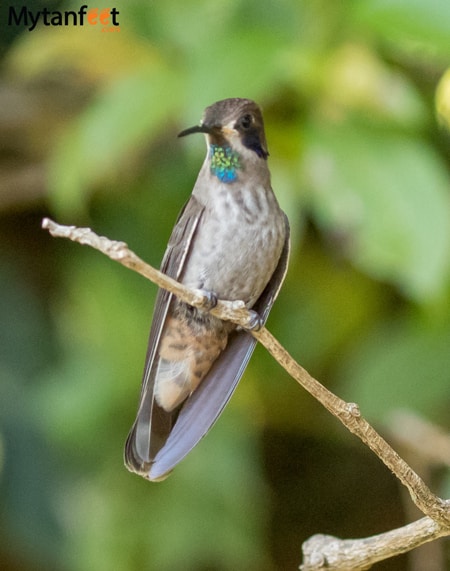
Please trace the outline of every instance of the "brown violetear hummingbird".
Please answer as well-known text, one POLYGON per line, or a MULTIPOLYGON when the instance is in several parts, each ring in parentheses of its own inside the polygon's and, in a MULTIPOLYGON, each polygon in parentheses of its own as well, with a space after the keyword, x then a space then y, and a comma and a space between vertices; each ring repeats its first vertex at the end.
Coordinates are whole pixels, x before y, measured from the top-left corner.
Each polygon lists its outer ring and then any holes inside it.
MULTIPOLYGON (((213 306, 218 300, 242 300, 255 314, 255 327, 264 324, 286 274, 289 252, 289 224, 273 193, 267 161, 268 154, 261 109, 250 99, 233 98, 219 101, 206 108, 200 124, 181 132, 179 137, 194 133, 205 133, 207 145, 207 155, 199 174, 191 196, 178 218, 162 262, 161 271, 189 287, 203 290, 213 306)), ((125 445, 125 461, 128 469, 152 481, 163 480, 209 430, 226 405, 243 373, 256 343, 250 333, 215 317, 206 311, 193 308, 166 291, 159 289, 152 323, 137 416, 125 445)))

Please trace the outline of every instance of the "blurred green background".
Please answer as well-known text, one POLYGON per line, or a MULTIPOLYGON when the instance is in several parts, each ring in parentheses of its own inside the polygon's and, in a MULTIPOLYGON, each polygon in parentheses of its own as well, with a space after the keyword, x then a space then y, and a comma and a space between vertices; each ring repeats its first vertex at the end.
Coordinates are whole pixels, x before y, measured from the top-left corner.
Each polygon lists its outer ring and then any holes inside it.
MULTIPOLYGON (((34 32, 8 23, 10 0, 0 6, 0 569, 9 571, 264 570, 296 569, 301 561, 301 542, 316 532, 350 538, 383 532, 419 516, 391 473, 258 347, 234 397, 213 430, 164 483, 151 484, 127 472, 122 461, 123 444, 136 411, 155 290, 152 284, 87 247, 52 238, 39 228, 43 215, 65 223, 93 227, 98 233, 127 242, 138 255, 158 266, 177 214, 190 193, 205 152, 202 137, 177 140, 179 130, 197 123, 205 106, 225 97, 251 97, 263 106, 274 188, 292 227, 292 257, 287 278, 267 326, 305 368, 343 398, 360 403, 362 412, 410 461, 437 494, 450 497, 450 476, 444 465, 429 462, 397 444, 391 429, 391 414, 403 408, 449 432, 450 380, 450 4, 445 0, 231 0, 227 2, 114 0, 121 28, 40 26, 34 32)), ((449 542, 440 541, 406 556, 379 563, 374 570, 450 570, 449 542)), ((78 10, 82 3, 29 1, 27 9, 78 10)))

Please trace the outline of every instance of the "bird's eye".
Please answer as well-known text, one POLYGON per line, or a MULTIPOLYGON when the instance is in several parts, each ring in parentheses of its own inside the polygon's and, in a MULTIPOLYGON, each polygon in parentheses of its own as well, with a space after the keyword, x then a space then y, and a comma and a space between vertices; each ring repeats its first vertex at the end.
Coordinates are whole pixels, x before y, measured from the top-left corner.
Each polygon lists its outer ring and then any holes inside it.
POLYGON ((239 125, 242 129, 246 130, 250 128, 252 124, 253 120, 253 118, 251 114, 246 114, 242 116, 239 121, 239 125))

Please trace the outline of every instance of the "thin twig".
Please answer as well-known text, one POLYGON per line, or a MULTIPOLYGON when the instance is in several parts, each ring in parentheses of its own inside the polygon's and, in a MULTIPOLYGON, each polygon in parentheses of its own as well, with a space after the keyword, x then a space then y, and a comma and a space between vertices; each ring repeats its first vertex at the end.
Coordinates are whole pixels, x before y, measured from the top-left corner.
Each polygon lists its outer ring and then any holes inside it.
POLYGON ((407 488, 413 501, 422 512, 445 527, 450 527, 450 500, 444 500, 433 494, 423 481, 399 455, 376 431, 361 415, 358 405, 354 403, 347 403, 335 395, 315 379, 302 367, 298 364, 266 328, 252 334, 258 339, 285 370, 329 411, 341 421, 352 433, 356 435, 376 454, 407 488))
MULTIPOLYGON (((323 386, 295 361, 266 328, 262 327, 259 331, 250 331, 278 362, 293 378, 374 452, 407 488, 414 503, 428 517, 402 528, 381 535, 359 540, 339 540, 333 537, 331 541, 332 547, 321 551, 322 564, 316 546, 312 552, 316 562, 306 559, 302 569, 306 571, 325 569, 361 570, 369 568, 373 562, 413 548, 434 538, 450 534, 450 500, 444 500, 433 494, 423 481, 399 455, 375 430, 361 415, 357 404, 345 402, 323 386), (367 546, 368 553, 385 553, 377 559, 365 557, 352 566, 347 565, 356 541, 358 546, 367 546), (387 555, 381 546, 387 539, 394 545, 393 549, 387 555), (327 552, 331 549, 332 553, 341 554, 335 558, 327 552)), ((199 308, 205 308, 208 300, 202 291, 189 289, 150 266, 132 252, 124 242, 112 241, 104 237, 100 237, 89 229, 72 226, 62 226, 45 217, 41 225, 55 237, 63 237, 97 249, 114 260, 139 273, 160 287, 168 290, 187 303, 199 308)), ((241 301, 228 301, 220 300, 210 312, 221 319, 231 321, 245 328, 250 324, 252 316, 241 301)), ((306 550, 310 547, 306 541, 306 550)))
MULTIPOLYGON (((209 300, 203 291, 188 288, 146 263, 131 250, 125 242, 111 240, 105 237, 99 236, 89 228, 81 228, 74 226, 67 226, 58 224, 48 218, 44 218, 42 222, 42 228, 47 229, 53 237, 66 238, 84 245, 88 245, 98 250, 110 258, 135 271, 160 287, 171 292, 190 305, 203 309, 209 300)), ((224 320, 232 321, 245 328, 251 323, 251 316, 242 301, 228 301, 218 300, 217 305, 209 312, 224 320)))

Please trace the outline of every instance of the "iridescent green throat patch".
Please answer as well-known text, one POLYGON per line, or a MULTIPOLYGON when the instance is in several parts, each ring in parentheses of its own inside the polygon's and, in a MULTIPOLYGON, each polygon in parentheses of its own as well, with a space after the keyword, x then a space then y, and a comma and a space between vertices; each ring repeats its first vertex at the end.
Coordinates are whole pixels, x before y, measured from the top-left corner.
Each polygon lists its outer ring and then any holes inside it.
POLYGON ((235 151, 229 146, 223 146, 212 144, 210 147, 210 153, 211 163, 210 168, 212 173, 221 181, 227 183, 234 182, 237 178, 237 170, 241 168, 239 153, 235 151))

